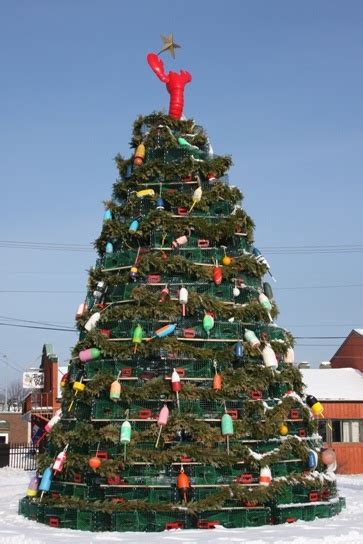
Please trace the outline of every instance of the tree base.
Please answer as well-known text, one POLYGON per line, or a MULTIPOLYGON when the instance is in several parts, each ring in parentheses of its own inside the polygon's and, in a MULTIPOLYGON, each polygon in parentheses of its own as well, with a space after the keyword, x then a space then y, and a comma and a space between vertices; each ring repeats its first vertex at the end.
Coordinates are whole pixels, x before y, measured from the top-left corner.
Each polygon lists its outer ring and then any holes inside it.
POLYGON ((19 502, 19 513, 25 517, 53 527, 100 532, 105 531, 115 531, 119 532, 130 531, 155 532, 178 528, 183 529, 212 529, 216 526, 222 526, 226 528, 243 528, 294 522, 298 520, 311 521, 317 518, 328 518, 339 514, 345 506, 345 498, 336 498, 326 501, 311 503, 273 505, 266 507, 247 507, 225 508, 218 510, 207 510, 193 515, 182 510, 182 506, 172 511, 148 511, 115 509, 112 513, 96 510, 45 505, 36 499, 25 497, 19 502))

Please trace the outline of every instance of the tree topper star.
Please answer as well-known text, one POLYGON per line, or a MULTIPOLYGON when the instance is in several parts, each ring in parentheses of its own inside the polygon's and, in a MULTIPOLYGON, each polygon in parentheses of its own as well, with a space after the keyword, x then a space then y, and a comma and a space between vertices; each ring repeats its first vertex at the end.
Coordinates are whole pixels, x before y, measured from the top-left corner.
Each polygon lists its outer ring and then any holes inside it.
POLYGON ((163 46, 161 50, 158 54, 159 55, 165 51, 169 51, 173 58, 175 59, 175 49, 182 47, 174 42, 173 33, 171 33, 166 37, 162 35, 161 34, 161 38, 163 42, 163 46))

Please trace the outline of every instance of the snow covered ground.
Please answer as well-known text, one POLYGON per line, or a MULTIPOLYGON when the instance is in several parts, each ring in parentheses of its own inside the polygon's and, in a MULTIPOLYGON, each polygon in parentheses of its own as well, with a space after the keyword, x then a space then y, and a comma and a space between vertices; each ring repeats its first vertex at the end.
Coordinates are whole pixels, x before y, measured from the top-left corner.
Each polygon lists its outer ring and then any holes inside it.
POLYGON ((54 529, 18 516, 18 500, 24 495, 32 473, 16 469, 4 468, 0 470, 0 544, 64 544, 111 544, 115 543, 138 544, 146 540, 150 544, 227 544, 231 543, 268 544, 363 544, 363 476, 337 476, 341 495, 346 497, 348 507, 338 516, 327 519, 319 519, 313 522, 300 521, 290 524, 241 529, 230 529, 218 528, 211 530, 179 530, 160 533, 96 533, 77 531, 66 529, 54 529))

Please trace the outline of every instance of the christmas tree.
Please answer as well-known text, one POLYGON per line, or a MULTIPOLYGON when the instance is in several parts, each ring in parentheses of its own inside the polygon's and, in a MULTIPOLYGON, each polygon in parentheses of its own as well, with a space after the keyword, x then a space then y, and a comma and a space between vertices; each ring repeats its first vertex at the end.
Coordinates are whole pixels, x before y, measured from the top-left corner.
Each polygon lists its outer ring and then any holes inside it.
MULTIPOLYGON (((315 397, 305 394, 299 370, 293 366, 293 336, 275 322, 278 312, 270 283, 264 280, 270 265, 253 243, 254 223, 241 206, 242 194, 238 188, 228 184, 231 157, 215 155, 205 131, 192 120, 182 118, 185 87, 192 79, 186 71, 166 73, 161 58, 151 52, 147 62, 171 94, 169 114, 157 113, 139 117, 133 125, 131 158, 115 157, 120 176, 114 185, 112 199, 107 202, 101 235, 95 243, 99 257, 89 276, 88 295, 76 314, 80 335, 63 382, 62 410, 45 427, 47 446, 39 458, 39 469, 19 507, 21 514, 49 525, 99 531, 157 531, 172 528, 244 527, 331 516, 340 512, 345 500, 337 498, 334 451, 322 447, 315 420, 323 415, 323 407, 315 397)), ((172 34, 164 40, 163 51, 175 52, 172 34)))

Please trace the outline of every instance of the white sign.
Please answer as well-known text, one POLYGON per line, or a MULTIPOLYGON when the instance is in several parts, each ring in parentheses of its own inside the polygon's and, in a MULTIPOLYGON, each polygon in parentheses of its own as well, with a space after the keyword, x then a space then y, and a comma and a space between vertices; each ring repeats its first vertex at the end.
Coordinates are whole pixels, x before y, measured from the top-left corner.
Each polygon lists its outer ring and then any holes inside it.
POLYGON ((44 376, 43 372, 39 371, 28 371, 23 373, 23 388, 26 389, 42 389, 44 385, 44 376))

